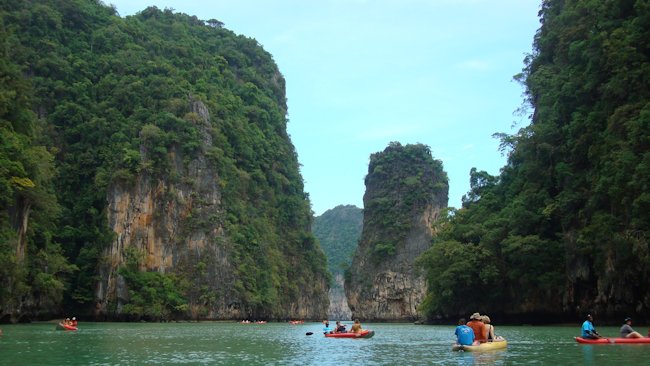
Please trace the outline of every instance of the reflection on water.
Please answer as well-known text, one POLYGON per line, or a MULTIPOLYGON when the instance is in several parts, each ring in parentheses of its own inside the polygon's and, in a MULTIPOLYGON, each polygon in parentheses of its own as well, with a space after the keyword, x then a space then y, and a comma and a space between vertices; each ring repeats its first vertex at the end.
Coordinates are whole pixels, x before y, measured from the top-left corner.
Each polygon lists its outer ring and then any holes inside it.
POLYGON ((586 365, 590 365, 594 364, 593 347, 595 346, 591 345, 583 345, 581 346, 584 357, 584 364, 586 365))
MULTIPOLYGON (((3 325, 4 334, 0 339, 0 365, 167 365, 172 364, 195 365, 449 365, 499 365, 524 364, 553 365, 586 364, 609 364, 616 360, 624 359, 628 364, 645 364, 650 357, 650 345, 578 345, 573 338, 579 331, 579 327, 517 327, 497 326, 497 333, 508 340, 508 349, 482 352, 451 352, 455 326, 417 326, 409 324, 364 324, 364 327, 375 330, 375 337, 368 339, 339 339, 322 337, 320 323, 293 325, 283 323, 249 324, 204 322, 200 323, 135 324, 125 323, 82 323, 78 332, 54 331, 54 324, 3 325)), ((604 334, 616 334, 619 329, 602 327, 598 329, 604 334)))

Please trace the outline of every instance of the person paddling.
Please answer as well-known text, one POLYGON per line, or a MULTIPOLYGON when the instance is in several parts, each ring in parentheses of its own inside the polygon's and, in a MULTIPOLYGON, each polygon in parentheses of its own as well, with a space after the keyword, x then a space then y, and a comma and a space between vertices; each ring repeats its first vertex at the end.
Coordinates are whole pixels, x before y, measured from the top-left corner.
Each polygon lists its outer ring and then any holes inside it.
POLYGON ((481 319, 484 324, 485 328, 484 338, 486 338, 488 342, 497 341, 503 340, 502 339, 502 337, 498 336, 495 335, 494 327, 491 323, 491 319, 487 315, 483 315, 482 314, 481 319))
POLYGON ((458 320, 458 326, 456 327, 455 334, 457 338, 457 343, 461 345, 472 345, 474 341, 475 337, 472 329, 466 325, 466 321, 464 317, 458 320))
POLYGON ((627 317, 626 319, 625 317, 624 323, 620 329, 620 334, 621 338, 643 338, 643 336, 632 328, 631 326, 632 322, 631 318, 627 317))
POLYGON ((482 343, 488 341, 485 337, 485 324, 481 321, 481 317, 480 313, 476 312, 470 316, 470 321, 466 325, 471 328, 474 333, 475 341, 482 343))
POLYGON ((334 333, 346 333, 346 326, 341 324, 337 319, 334 331, 334 333))
POLYGON ((591 314, 588 314, 586 319, 582 326, 581 331, 582 329, 582 335, 581 333, 582 338, 592 339, 596 339, 603 338, 595 329, 592 322, 593 322, 593 318, 591 314))
POLYGON ((333 329, 331 328, 328 320, 323 320, 323 326, 324 324, 323 333, 325 334, 332 333, 333 329))
POLYGON ((360 321, 357 319, 356 319, 353 324, 351 328, 350 332, 358 334, 361 333, 362 329, 362 327, 360 321))

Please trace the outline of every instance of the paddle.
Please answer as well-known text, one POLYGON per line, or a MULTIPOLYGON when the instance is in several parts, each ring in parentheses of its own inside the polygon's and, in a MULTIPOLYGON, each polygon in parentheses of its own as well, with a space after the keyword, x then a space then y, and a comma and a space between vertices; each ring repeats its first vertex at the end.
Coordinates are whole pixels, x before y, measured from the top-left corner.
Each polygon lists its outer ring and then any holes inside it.
POLYGON ((306 335, 307 336, 313 335, 313 332, 307 332, 306 335))

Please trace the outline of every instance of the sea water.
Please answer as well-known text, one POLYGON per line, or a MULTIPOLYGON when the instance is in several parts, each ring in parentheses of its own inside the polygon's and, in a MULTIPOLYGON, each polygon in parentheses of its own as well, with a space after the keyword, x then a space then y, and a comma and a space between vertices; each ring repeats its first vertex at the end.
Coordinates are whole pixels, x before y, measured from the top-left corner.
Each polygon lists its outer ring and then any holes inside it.
MULTIPOLYGON (((519 364, 548 365, 614 365, 623 363, 633 365, 647 364, 650 359, 650 345, 578 345, 573 337, 579 335, 579 326, 495 326, 496 333, 508 339, 508 349, 476 353, 451 351, 455 326, 435 326, 404 324, 363 324, 363 328, 375 330, 374 337, 367 339, 346 339, 324 338, 321 323, 293 325, 287 323, 241 324, 234 322, 126 323, 90 323, 80 322, 78 331, 56 331, 54 323, 0 325, 3 334, 0 338, 0 365, 515 365, 519 364)), ((617 336, 618 327, 597 327, 600 333, 609 336, 617 336)))

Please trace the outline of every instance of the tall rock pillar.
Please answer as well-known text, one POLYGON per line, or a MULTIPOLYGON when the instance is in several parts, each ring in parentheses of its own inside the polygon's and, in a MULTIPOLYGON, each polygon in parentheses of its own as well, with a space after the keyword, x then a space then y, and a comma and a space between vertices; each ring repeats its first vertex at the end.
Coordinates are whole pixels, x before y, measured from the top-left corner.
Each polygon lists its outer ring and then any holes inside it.
POLYGON ((345 292, 354 319, 383 321, 412 321, 418 319, 417 306, 425 297, 426 285, 423 275, 417 272, 414 266, 415 259, 430 247, 435 223, 448 201, 448 179, 440 161, 433 159, 429 147, 421 144, 403 146, 393 141, 384 151, 371 155, 365 183, 363 230, 355 256, 346 276, 345 292))

